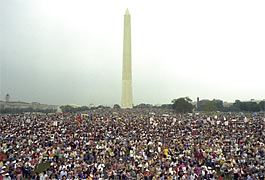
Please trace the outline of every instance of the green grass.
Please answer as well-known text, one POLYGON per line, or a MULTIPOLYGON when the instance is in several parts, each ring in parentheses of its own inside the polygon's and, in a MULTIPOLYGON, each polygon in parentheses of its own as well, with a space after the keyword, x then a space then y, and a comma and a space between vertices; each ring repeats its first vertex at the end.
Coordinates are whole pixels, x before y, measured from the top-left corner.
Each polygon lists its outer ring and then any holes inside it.
POLYGON ((34 173, 40 173, 49 168, 50 168, 50 163, 48 162, 44 163, 42 163, 36 166, 36 167, 33 172, 34 173))
MULTIPOLYGON (((219 178, 221 177, 221 173, 220 170, 217 170, 218 179, 219 178)), ((232 177, 224 177, 223 180, 232 180, 232 177)))
MULTIPOLYGON (((34 175, 36 173, 40 173, 50 168, 50 163, 48 162, 44 162, 46 163, 42 163, 36 166, 34 170, 31 174, 34 175)), ((23 178, 23 180, 28 180, 25 178, 23 178)))

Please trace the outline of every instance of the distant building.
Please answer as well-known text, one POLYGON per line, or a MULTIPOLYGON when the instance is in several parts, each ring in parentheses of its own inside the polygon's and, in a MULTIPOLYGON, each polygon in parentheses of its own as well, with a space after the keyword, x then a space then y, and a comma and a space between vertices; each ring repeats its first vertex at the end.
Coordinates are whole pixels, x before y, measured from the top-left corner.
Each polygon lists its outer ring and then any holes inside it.
POLYGON ((45 110, 50 109, 57 110, 57 105, 53 105, 41 104, 37 102, 28 103, 28 102, 13 101, 9 101, 3 102, 5 101, 0 101, 0 104, 1 108, 16 108, 21 109, 30 108, 40 110, 45 110))
POLYGON ((10 95, 8 93, 6 96, 6 102, 9 102, 10 98, 10 95))
POLYGON ((81 105, 73 104, 67 104, 65 105, 60 105, 63 106, 70 106, 74 108, 78 108, 82 106, 81 105))
POLYGON ((223 106, 225 107, 229 107, 233 106, 233 103, 227 102, 223 102, 223 106))
POLYGON ((91 103, 91 104, 88 105, 89 108, 96 107, 95 105, 91 103))
POLYGON ((62 108, 61 110, 60 106, 57 106, 56 114, 57 113, 62 113, 62 108))
POLYGON ((136 108, 151 108, 154 107, 150 104, 146 104, 142 103, 133 107, 136 108))
POLYGON ((196 105, 196 109, 198 109, 199 99, 199 97, 197 97, 196 105))

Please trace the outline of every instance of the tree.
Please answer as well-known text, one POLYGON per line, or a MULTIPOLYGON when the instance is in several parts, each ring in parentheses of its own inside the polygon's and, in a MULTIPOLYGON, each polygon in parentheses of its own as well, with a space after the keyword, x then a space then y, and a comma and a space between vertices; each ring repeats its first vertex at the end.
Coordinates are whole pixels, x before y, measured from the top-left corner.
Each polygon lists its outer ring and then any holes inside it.
POLYGON ((202 108, 203 110, 204 111, 217 111, 217 108, 214 102, 208 101, 210 102, 206 102, 203 106, 202 108))
POLYGON ((242 102, 238 100, 236 100, 235 103, 234 102, 232 108, 239 110, 237 111, 250 112, 258 112, 262 110, 264 106, 264 105, 261 101, 259 104, 255 102, 242 102))
POLYGON ((63 112, 74 112, 75 110, 75 108, 69 105, 65 105, 67 106, 61 106, 62 113, 63 112))
POLYGON ((136 108, 152 108, 152 105, 150 104, 140 103, 142 104, 139 104, 133 107, 136 108))
POLYGON ((181 98, 172 100, 173 105, 172 106, 173 109, 178 113, 185 113, 192 112, 193 108, 193 105, 191 103, 191 99, 188 97, 183 97, 185 98, 181 98))
POLYGON ((154 104, 153 108, 166 109, 172 109, 172 107, 173 109, 172 104, 162 104, 161 106, 155 105, 154 104))
POLYGON ((260 101, 262 102, 259 102, 260 109, 264 111, 265 111, 265 101, 260 101))
POLYGON ((118 104, 114 104, 113 109, 121 109, 120 105, 118 104))
POLYGON ((219 111, 223 111, 223 107, 224 109, 223 105, 223 101, 219 100, 215 100, 215 99, 212 101, 216 107, 216 110, 219 111))
POLYGON ((240 111, 240 107, 241 101, 239 100, 235 100, 235 103, 234 101, 233 106, 239 109, 240 111))

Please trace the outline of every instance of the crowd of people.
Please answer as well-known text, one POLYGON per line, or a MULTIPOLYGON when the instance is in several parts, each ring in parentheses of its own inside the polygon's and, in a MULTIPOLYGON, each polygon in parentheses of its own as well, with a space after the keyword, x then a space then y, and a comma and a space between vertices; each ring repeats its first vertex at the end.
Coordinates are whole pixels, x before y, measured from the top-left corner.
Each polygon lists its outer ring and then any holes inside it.
POLYGON ((134 179, 141 180, 184 180, 207 179, 214 180, 227 178, 233 179, 259 180, 264 179, 265 152, 265 119, 264 114, 245 114, 241 113, 209 114, 200 113, 186 114, 177 114, 160 110, 102 110, 87 112, 83 114, 77 113, 43 114, 0 114, 0 179, 47 179, 90 179, 96 180, 115 179, 130 180, 134 179))

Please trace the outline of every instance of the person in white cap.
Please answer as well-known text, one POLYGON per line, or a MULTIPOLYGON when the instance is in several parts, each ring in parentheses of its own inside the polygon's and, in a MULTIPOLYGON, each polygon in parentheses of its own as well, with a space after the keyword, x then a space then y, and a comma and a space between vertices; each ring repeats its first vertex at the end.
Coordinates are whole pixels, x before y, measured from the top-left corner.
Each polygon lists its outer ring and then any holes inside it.
POLYGON ((11 178, 9 174, 10 173, 5 173, 3 179, 4 180, 11 180, 11 178))

